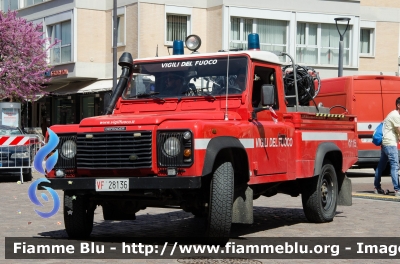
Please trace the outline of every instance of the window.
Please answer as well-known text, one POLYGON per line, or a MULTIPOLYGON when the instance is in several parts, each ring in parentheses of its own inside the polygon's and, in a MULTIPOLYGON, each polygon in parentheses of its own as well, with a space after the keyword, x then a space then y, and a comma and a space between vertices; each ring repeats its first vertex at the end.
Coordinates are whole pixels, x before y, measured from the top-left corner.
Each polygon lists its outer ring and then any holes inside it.
MULTIPOLYGON (((231 20, 230 45, 230 48, 240 48, 247 49, 247 40, 248 34, 253 33, 258 33, 260 40, 260 49, 267 51, 273 51, 286 52, 287 48, 287 21, 275 20, 262 19, 242 18, 232 17, 231 20)), ((280 57, 281 60, 285 60, 286 58, 280 57)))
POLYGON ((92 95, 88 95, 90 96, 82 96, 82 106, 81 104, 82 113, 80 118, 81 121, 83 118, 95 116, 94 109, 95 109, 94 104, 94 96, 92 95))
POLYGON ((53 44, 56 39, 61 41, 53 47, 50 51, 50 64, 56 64, 70 62, 71 60, 71 21, 66 21, 64 22, 48 26, 48 36, 53 44))
POLYGON ((274 88, 275 103, 272 105, 273 109, 279 109, 279 107, 278 103, 276 99, 277 95, 277 89, 275 77, 276 76, 275 71, 273 68, 268 68, 264 67, 256 66, 254 70, 254 74, 259 78, 254 78, 253 84, 252 99, 252 103, 253 107, 263 107, 261 99, 261 90, 263 85, 272 85, 274 88))
POLYGON ((373 29, 361 28, 360 31, 360 49, 359 51, 360 55, 367 55, 372 56, 373 54, 373 49, 372 45, 373 41, 373 34, 374 30, 373 29))
POLYGON ((75 100, 67 99, 71 97, 64 96, 66 97, 55 97, 53 100, 53 113, 55 113, 54 119, 54 124, 74 124, 75 122, 75 112, 74 110, 76 106, 73 102, 75 100))
POLYGON ((25 0, 25 7, 26 7, 40 3, 41 3, 45 0, 25 0))
POLYGON ((34 27, 39 26, 36 29, 38 30, 36 31, 41 33, 40 38, 44 38, 43 29, 43 19, 38 19, 37 20, 29 21, 32 22, 32 23, 34 27))
MULTIPOLYGON (((297 25, 296 48, 296 62, 299 63, 313 64, 328 65, 338 65, 339 49, 339 43, 340 37, 335 24, 319 24, 298 22, 297 25)), ((344 36, 343 65, 350 65, 350 36, 351 26, 350 25, 344 36)), ((340 32, 344 32, 346 25, 338 25, 340 32)))
POLYGON ((1 10, 5 12, 9 10, 17 10, 19 7, 19 1, 17 0, 0 0, 1 8, 1 10))
MULTIPOLYGON (((117 46, 121 46, 125 45, 125 34, 126 36, 125 29, 126 22, 125 17, 125 6, 121 7, 120 6, 117 10, 117 23, 116 27, 117 35, 117 46)), ((114 27, 113 25, 114 21, 113 22, 113 17, 111 17, 112 20, 111 43, 113 46, 113 41, 114 35, 113 31, 114 27)))
POLYGON ((318 64, 318 53, 317 38, 318 24, 298 23, 296 40, 297 46, 296 51, 297 57, 295 61, 310 64, 318 64))
POLYGON ((117 45, 124 45, 125 43, 125 15, 119 15, 117 18, 117 45))
POLYGON ((175 40, 180 40, 184 41, 189 34, 190 22, 190 16, 184 15, 175 15, 167 14, 166 19, 166 26, 167 24, 166 33, 166 40, 168 44, 173 44, 171 43, 175 40))

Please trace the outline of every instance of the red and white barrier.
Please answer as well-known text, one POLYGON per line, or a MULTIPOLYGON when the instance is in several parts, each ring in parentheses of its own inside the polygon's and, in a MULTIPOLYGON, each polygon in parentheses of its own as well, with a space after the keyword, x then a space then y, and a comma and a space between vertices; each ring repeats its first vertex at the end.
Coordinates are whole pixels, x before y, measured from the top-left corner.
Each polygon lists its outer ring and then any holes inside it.
POLYGON ((2 176, 4 171, 4 175, 10 174, 19 173, 21 184, 24 180, 23 173, 29 177, 33 169, 33 160, 38 150, 42 147, 44 142, 40 139, 38 135, 34 134, 25 134, 23 135, 7 135, 0 136, 0 177, 2 176), (26 173, 27 168, 31 172, 27 174, 26 173))
POLYGON ((30 139, 31 141, 31 137, 27 136, 0 136, 0 146, 14 146, 27 145, 31 144, 30 139))

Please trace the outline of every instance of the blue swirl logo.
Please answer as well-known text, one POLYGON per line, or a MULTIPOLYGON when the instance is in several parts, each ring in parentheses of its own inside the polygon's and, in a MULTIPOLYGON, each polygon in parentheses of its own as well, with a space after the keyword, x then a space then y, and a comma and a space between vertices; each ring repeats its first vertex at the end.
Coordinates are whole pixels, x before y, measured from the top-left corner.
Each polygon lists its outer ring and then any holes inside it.
MULTIPOLYGON (((49 187, 43 186, 50 194, 51 195, 54 202, 53 209, 49 212, 42 212, 35 209, 36 213, 43 218, 48 218, 52 216, 57 213, 60 207, 60 202, 59 197, 55 190, 49 187)), ((33 203, 38 206, 43 206, 43 205, 38 199, 36 195, 37 186, 42 182, 46 182, 50 183, 50 181, 44 178, 40 178, 32 183, 29 188, 28 191, 28 195, 32 203, 33 203)), ((47 202, 49 200, 46 194, 45 193, 41 193, 41 197, 47 202)))
MULTIPOLYGON (((44 175, 48 172, 52 170, 57 162, 58 158, 58 150, 54 151, 50 156, 48 156, 57 146, 59 142, 59 138, 51 129, 47 128, 49 135, 49 139, 48 143, 39 150, 35 156, 34 161, 34 168, 40 173, 44 175), (45 164, 46 170, 43 169, 43 163, 45 160, 45 164)), ((54 202, 53 209, 49 212, 42 212, 35 209, 36 213, 43 218, 48 218, 52 216, 57 213, 60 207, 60 202, 59 197, 55 190, 49 187, 43 186, 50 194, 54 202)), ((40 178, 31 184, 28 190, 28 195, 32 203, 38 206, 44 206, 38 199, 36 195, 36 191, 39 184, 43 182, 51 183, 48 179, 44 178, 40 178)), ((47 195, 45 193, 41 193, 41 197, 47 202, 49 200, 47 195)))
MULTIPOLYGON (((48 143, 39 150, 36 155, 34 159, 34 166, 36 170, 40 173, 44 175, 45 173, 44 169, 43 168, 43 162, 48 154, 50 154, 57 146, 59 142, 59 138, 50 128, 46 128, 49 134, 49 139, 48 143)), ((45 164, 46 166, 46 172, 51 171, 54 167, 57 162, 58 158, 58 150, 56 150, 53 154, 48 157, 45 164)))

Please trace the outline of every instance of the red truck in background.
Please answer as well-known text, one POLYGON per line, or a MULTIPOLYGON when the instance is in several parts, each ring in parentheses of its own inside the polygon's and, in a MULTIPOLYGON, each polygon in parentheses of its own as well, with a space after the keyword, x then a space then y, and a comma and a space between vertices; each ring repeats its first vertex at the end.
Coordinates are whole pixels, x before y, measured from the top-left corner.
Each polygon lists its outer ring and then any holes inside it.
POLYGON ((94 209, 102 205, 104 220, 135 219, 135 213, 148 207, 176 207, 207 219, 206 223, 207 237, 229 238, 231 223, 253 224, 253 201, 262 195, 269 197, 281 192, 295 197, 301 195, 304 212, 310 222, 320 223, 332 221, 336 213, 336 204, 351 205, 351 183, 344 173, 357 161, 357 139, 355 115, 330 115, 327 108, 308 106, 310 98, 302 105, 287 106, 281 63, 276 55, 265 51, 249 50, 146 58, 133 60, 129 53, 124 53, 119 60, 122 71, 120 80, 115 88, 106 115, 87 118, 74 125, 55 125, 50 128, 59 136, 57 165, 45 175, 51 183, 41 183, 54 189, 64 190, 64 213, 65 227, 69 237, 88 237, 92 232, 94 209))
MULTIPOLYGON (((385 118, 389 112, 395 109, 395 101, 400 95, 400 77, 394 76, 372 75, 367 75, 363 76, 349 76, 325 79, 321 79, 321 88, 316 100, 317 103, 321 103, 326 107, 331 108, 331 113, 336 114, 340 114, 345 113, 357 116, 357 123, 358 137, 357 141, 358 151, 358 160, 355 165, 359 168, 376 168, 379 161, 381 152, 380 147, 376 146, 372 143, 372 135, 375 129, 385 118)), ((390 165, 388 163, 383 175, 390 175, 390 165)))

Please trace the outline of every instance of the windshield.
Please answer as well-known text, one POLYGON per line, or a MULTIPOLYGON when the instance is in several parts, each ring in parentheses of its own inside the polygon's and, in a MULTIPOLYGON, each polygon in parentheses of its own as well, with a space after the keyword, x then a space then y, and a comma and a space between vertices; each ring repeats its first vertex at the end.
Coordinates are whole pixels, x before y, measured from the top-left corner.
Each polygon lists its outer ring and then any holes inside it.
POLYGON ((228 86, 228 94, 240 94, 246 89, 247 61, 247 57, 231 57, 229 60, 229 72, 227 81, 227 58, 199 59, 151 63, 146 63, 135 65, 139 70, 139 74, 134 74, 128 86, 123 95, 125 99, 133 99, 147 97, 161 98, 174 97, 199 96, 210 96, 225 95, 228 86))

